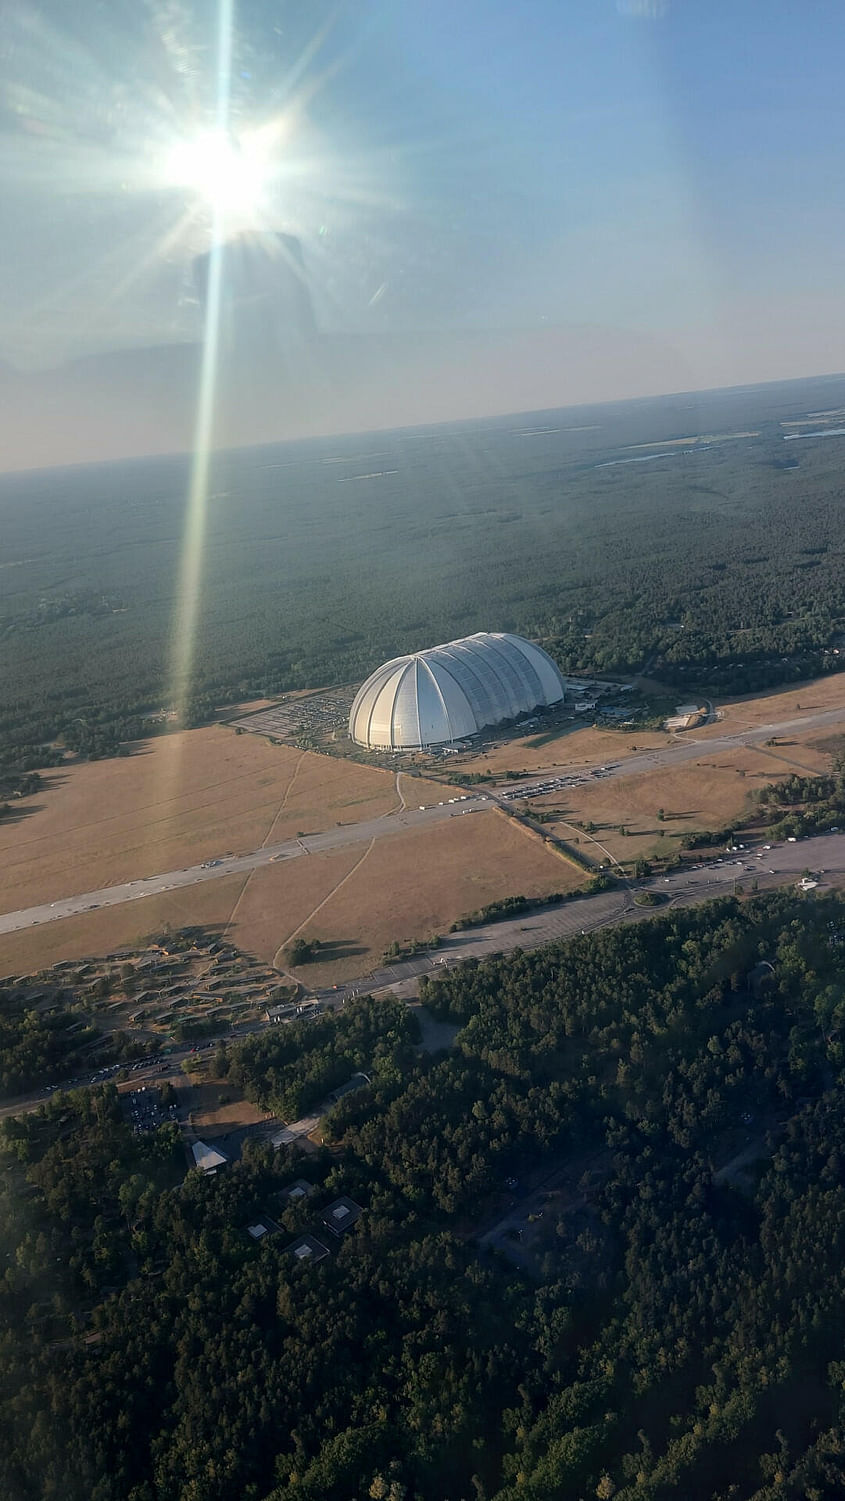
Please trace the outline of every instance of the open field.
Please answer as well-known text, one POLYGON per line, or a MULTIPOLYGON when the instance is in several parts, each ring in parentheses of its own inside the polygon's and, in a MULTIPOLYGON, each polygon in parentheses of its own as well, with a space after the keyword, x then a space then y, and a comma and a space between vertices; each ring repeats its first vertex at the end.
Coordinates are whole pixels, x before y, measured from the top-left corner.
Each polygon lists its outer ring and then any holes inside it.
POLYGON ((613 729, 596 729, 591 726, 575 726, 536 748, 532 748, 532 740, 543 738, 535 732, 530 736, 504 743, 480 758, 466 769, 483 771, 499 776, 510 770, 534 773, 551 767, 592 765, 603 762, 618 762, 635 750, 665 749, 671 739, 665 732, 641 732, 613 729))
MULTIPOLYGON (((381 816, 399 808, 445 801, 447 785, 277 745, 218 725, 139 743, 130 757, 63 767, 47 774, 55 786, 0 825, 0 910, 9 911, 217 856, 381 816)), ((331 944, 332 959, 306 974, 319 982, 365 972, 393 940, 426 938, 468 911, 506 895, 569 889, 580 881, 577 872, 491 812, 453 820, 430 830, 384 835, 370 851, 367 842, 216 880, 0 937, 0 973, 24 972, 61 959, 106 952, 166 927, 205 922, 224 927, 240 947, 283 965, 282 947, 301 930, 331 944)), ((533 803, 538 810, 560 811, 559 835, 572 840, 568 822, 594 822, 599 843, 624 862, 672 851, 688 831, 721 827, 744 811, 754 788, 797 772, 811 774, 826 770, 837 738, 828 727, 809 726, 777 735, 777 744, 708 751, 708 741, 725 734, 838 708, 845 699, 845 679, 833 675, 791 691, 729 702, 719 723, 676 739, 694 748, 694 759, 569 788, 533 803)), ((533 773, 548 765, 615 764, 674 743, 665 733, 647 735, 583 727, 531 751, 530 740, 509 743, 475 764, 500 773, 507 765, 533 773)))
POLYGON ((316 854, 293 862, 264 866, 252 873, 248 880, 242 880, 239 896, 230 913, 227 934, 239 947, 272 963, 278 953, 279 967, 284 966, 284 957, 279 950, 358 863, 368 848, 368 843, 350 845, 336 852, 316 854))
POLYGON ((299 930, 324 942, 332 959, 297 971, 307 984, 331 983, 369 971, 392 940, 421 939, 446 930, 455 919, 489 902, 513 894, 539 895, 573 889, 583 881, 583 873, 493 809, 455 818, 431 828, 389 835, 370 846, 365 842, 287 862, 262 866, 248 877, 232 875, 0 937, 0 974, 27 973, 62 959, 107 953, 170 927, 206 924, 221 928, 238 947, 284 969, 284 947, 299 930))
POLYGON ((197 1135, 206 1140, 273 1119, 271 1114, 246 1100, 225 1081, 204 1081, 193 1084, 192 1095, 191 1123, 197 1135))
POLYGON ((0 976, 29 973, 62 960, 104 955, 123 946, 140 947, 142 939, 165 930, 195 925, 225 926, 243 885, 243 877, 231 876, 148 897, 126 904, 72 916, 55 923, 0 936, 0 976))
MULTIPOLYGON (((511 770, 534 774, 552 767, 577 767, 605 762, 618 763, 649 749, 665 750, 675 738, 665 732, 575 726, 550 739, 538 734, 512 739, 480 757, 461 764, 460 770, 480 770, 499 776, 511 770)), ((678 736, 678 740, 708 740, 785 720, 811 718, 813 714, 845 706, 845 674, 832 674, 784 691, 717 702, 718 721, 678 736)), ((818 740, 820 731, 811 728, 804 732, 799 725, 786 737, 779 737, 779 748, 787 752, 787 743, 803 748, 795 753, 796 764, 787 770, 822 771, 828 763, 823 754, 821 759, 804 749, 818 740)))
POLYGON ((365 972, 377 963, 390 942, 430 938, 432 934, 444 932, 457 917, 514 893, 537 896, 573 890, 584 881, 584 873, 558 856, 505 816, 492 811, 457 818, 437 828, 379 840, 347 881, 303 929, 304 936, 360 950, 340 955, 328 964, 311 964, 296 973, 309 983, 330 984, 365 972))
MULTIPOLYGON (((539 809, 561 809, 564 819, 596 824, 594 836, 620 862, 673 853, 680 837, 693 831, 719 829, 747 810, 755 788, 782 780, 798 769, 794 755, 799 755, 808 772, 823 771, 830 759, 811 747, 789 745, 782 748, 740 748, 708 754, 703 746, 701 760, 632 775, 609 778, 570 788, 531 803, 539 809), (661 807, 665 815, 662 823, 656 815, 661 807), (621 826, 627 830, 626 836, 618 833, 621 826)), ((572 837, 562 825, 549 825, 565 838, 572 837)), ((586 835, 581 835, 581 846, 589 853, 590 845, 586 835)))
POLYGON ((716 706, 720 715, 719 721, 695 732, 695 739, 708 738, 784 720, 797 719, 823 711, 845 706, 845 674, 833 673, 821 678, 799 684, 787 690, 721 701, 716 706))
MULTIPOLYGON (((247 851, 291 837, 373 817, 401 807, 394 776, 387 771, 271 744, 256 736, 236 734, 224 726, 213 726, 135 743, 129 756, 66 766, 46 772, 43 793, 20 804, 18 816, 0 822, 0 910, 5 911, 200 862, 228 851, 247 851)), ((441 799, 444 795, 441 785, 403 777, 399 783, 410 804, 441 799)))

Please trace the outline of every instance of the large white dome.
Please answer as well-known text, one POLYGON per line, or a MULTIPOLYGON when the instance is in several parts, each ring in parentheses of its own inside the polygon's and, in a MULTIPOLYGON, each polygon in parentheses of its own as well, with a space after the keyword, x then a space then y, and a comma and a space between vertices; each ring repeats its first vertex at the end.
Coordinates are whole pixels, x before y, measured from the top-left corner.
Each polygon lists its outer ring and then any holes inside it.
POLYGON ((397 750, 439 745, 472 736, 482 729, 520 716, 538 707, 557 703, 564 697, 564 684, 557 666, 540 647, 512 634, 482 633, 391 660, 376 670, 358 690, 350 715, 349 734, 357 744, 370 748, 397 750))

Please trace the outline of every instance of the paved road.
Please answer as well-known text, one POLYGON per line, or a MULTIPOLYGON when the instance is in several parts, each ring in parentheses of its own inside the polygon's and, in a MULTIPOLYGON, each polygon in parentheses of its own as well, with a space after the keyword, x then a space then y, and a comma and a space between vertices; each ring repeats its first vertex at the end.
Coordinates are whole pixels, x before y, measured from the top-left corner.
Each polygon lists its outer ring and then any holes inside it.
MULTIPOLYGON (((142 878, 33 907, 0 915, 0 936, 98 908, 115 905, 229 875, 246 874, 266 864, 337 849, 475 812, 497 799, 497 794, 456 794, 458 801, 449 801, 449 789, 444 786, 444 801, 421 809, 411 807, 364 822, 345 825, 236 856, 225 855, 213 862, 142 878)), ((624 776, 698 759, 706 754, 758 743, 793 730, 822 729, 845 722, 845 706, 708 738, 696 738, 690 731, 664 747, 636 754, 609 768, 605 775, 624 776)), ((603 770, 601 763, 584 767, 566 763, 558 767, 544 767, 538 778, 603 770)))
POLYGON ((0 1107, 0 1118, 25 1113, 42 1105, 49 1096, 56 1092, 97 1083, 115 1082, 121 1094, 155 1082, 164 1083, 166 1078, 178 1077, 182 1073, 181 1064, 191 1051, 191 1045, 173 1049, 165 1059, 160 1055, 149 1057, 137 1071, 131 1063, 126 1065, 130 1072, 130 1078, 127 1082, 117 1081, 115 1075, 102 1079, 96 1079, 86 1072, 75 1081, 65 1081, 54 1087, 33 1091, 0 1107))
MULTIPOLYGON (((806 868, 819 873, 821 888, 845 879, 845 832, 746 851, 639 883, 637 889, 657 892, 669 899, 658 907, 641 907, 634 904, 634 888, 624 888, 574 899, 562 905, 445 937, 436 951, 383 968, 333 989, 316 992, 326 1004, 339 1007, 349 998, 388 988, 405 999, 417 995, 419 976, 439 972, 444 967, 518 948, 532 950, 568 937, 622 921, 639 921, 653 916, 670 906, 689 905, 734 892, 738 883, 748 890, 754 880, 761 891, 796 882, 806 868)), ((133 1075, 131 1088, 160 1074, 164 1062, 167 1074, 178 1072, 192 1048, 187 1045, 173 1049, 166 1060, 155 1056, 133 1075)), ((50 1091, 39 1091, 0 1107, 0 1117, 22 1113, 40 1105, 50 1091)), ((253 1023, 205 1042, 207 1048, 219 1041, 233 1042, 273 1024, 253 1023)))
POLYGON ((759 844, 736 855, 730 855, 620 889, 573 899, 559 906, 446 936, 437 951, 380 969, 334 991, 321 993, 325 999, 346 997, 388 987, 405 996, 414 992, 420 975, 436 973, 441 967, 519 947, 527 950, 620 921, 638 921, 666 910, 666 906, 690 905, 733 892, 738 885, 749 891, 754 880, 761 891, 797 881, 805 869, 823 872, 819 885, 838 884, 845 875, 845 832, 762 848, 759 844), (634 890, 652 891, 669 900, 656 907, 635 905, 634 890))
MULTIPOLYGON (((763 744, 771 738, 794 732, 834 727, 845 722, 845 706, 718 735, 699 736, 693 731, 682 732, 664 747, 659 747, 634 754, 615 764, 607 763, 606 776, 619 777, 650 771, 661 766, 671 767, 692 760, 700 760, 707 754, 747 746, 763 744)), ((560 765, 545 765, 537 773, 537 781, 560 775, 587 774, 604 769, 604 764, 599 762, 576 766, 570 762, 560 765)))
POLYGON ((230 875, 245 874, 270 863, 300 858, 308 855, 337 849, 419 827, 425 827, 453 817, 467 816, 493 804, 487 794, 461 794, 444 786, 444 802, 420 808, 407 808, 371 820, 347 825, 338 825, 329 830, 282 842, 242 855, 229 855, 191 867, 150 876, 0 915, 0 935, 59 920, 92 910, 116 905, 230 875))

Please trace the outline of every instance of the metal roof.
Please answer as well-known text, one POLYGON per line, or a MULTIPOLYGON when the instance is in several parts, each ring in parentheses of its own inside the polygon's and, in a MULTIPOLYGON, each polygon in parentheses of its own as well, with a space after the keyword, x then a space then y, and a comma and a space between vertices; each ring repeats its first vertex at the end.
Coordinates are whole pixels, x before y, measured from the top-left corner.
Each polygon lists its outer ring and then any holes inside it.
POLYGON ((367 748, 410 749, 449 743, 474 735, 482 729, 524 715, 535 708, 559 702, 564 696, 564 682, 556 665, 541 647, 511 633, 480 633, 393 660, 378 668, 358 690, 350 715, 350 738, 367 748))

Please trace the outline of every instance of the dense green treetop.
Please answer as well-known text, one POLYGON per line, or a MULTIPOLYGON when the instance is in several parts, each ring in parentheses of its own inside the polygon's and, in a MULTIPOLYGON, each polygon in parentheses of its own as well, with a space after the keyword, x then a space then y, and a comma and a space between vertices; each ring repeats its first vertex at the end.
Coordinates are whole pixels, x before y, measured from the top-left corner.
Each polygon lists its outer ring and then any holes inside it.
POLYGON ((621 1497, 626 1501, 837 1501, 845 1481, 845 902, 780 893, 741 904, 731 899, 450 971, 424 987, 428 1007, 460 1028, 449 1052, 421 1053, 414 1021, 398 1002, 354 1001, 335 1016, 275 1030, 219 1057, 216 1069, 278 1109, 303 1110, 361 1069, 371 1083, 341 1097, 323 1121, 324 1144, 305 1159, 247 1141, 242 1158, 211 1179, 189 1169, 172 1127, 139 1139, 124 1124, 114 1089, 59 1095, 35 1114, 3 1123, 0 1307, 0 1493, 12 1501, 370 1501, 545 1501, 621 1497), (544 1214, 525 1239, 481 1239, 503 1217, 531 1185, 547 1186, 544 1214), (320 1213, 337 1194, 353 1196, 364 1214, 340 1242, 321 1226, 320 1213), (331 1243, 329 1257, 300 1267, 285 1248, 303 1230, 331 1243), (282 1189, 304 1174, 317 1192, 290 1206, 282 1189), (245 1228, 263 1215, 281 1228, 255 1245, 245 1228))

